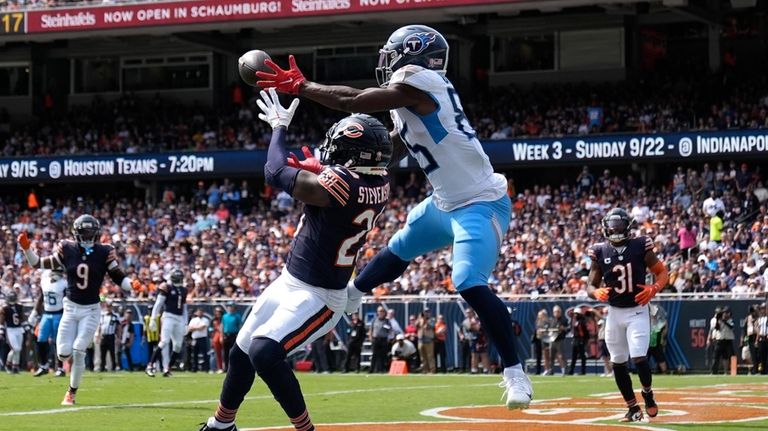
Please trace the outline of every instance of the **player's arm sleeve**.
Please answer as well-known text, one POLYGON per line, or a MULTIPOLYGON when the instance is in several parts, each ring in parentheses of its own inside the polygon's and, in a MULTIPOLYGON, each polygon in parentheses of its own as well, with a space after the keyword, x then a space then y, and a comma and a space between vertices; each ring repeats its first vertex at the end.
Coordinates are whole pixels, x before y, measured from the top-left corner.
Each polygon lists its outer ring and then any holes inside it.
POLYGON ((60 242, 55 246, 53 254, 40 258, 31 247, 24 251, 25 258, 31 267, 46 269, 63 269, 63 244, 60 242))
POLYGON ((132 291, 131 280, 119 266, 116 251, 114 247, 110 247, 106 262, 108 274, 113 282, 119 286, 124 291, 132 291))
POLYGON ((408 150, 403 140, 397 131, 390 131, 390 138, 393 145, 393 154, 388 167, 392 167, 396 165, 408 154, 408 150))
POLYGON ((406 86, 390 84, 387 88, 378 88, 374 87, 362 90, 344 86, 329 86, 307 81, 300 90, 300 96, 307 98, 332 109, 352 113, 356 112, 363 113, 372 113, 385 111, 418 104, 423 96, 413 88, 401 88, 406 86))
POLYGON ((660 290, 667 286, 669 282, 669 272, 665 264, 661 261, 658 258, 653 251, 652 246, 651 249, 646 249, 646 252, 644 260, 646 265, 655 276, 655 283, 659 288, 660 290))
POLYGON ((591 265, 588 277, 587 293, 591 296, 595 289, 601 288, 602 282, 602 278, 603 276, 602 271, 598 263, 598 251, 591 247, 588 250, 588 255, 591 261, 591 265))
POLYGON ((154 306, 153 306, 150 319, 155 319, 159 315, 160 311, 164 305, 166 300, 166 295, 163 290, 159 290, 154 306))

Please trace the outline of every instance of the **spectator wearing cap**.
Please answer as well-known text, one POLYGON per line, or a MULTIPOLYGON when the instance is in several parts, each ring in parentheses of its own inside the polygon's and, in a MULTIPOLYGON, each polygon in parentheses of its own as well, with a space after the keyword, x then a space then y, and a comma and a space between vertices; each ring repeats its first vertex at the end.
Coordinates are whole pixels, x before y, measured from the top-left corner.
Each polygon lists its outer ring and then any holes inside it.
POLYGON ((432 374, 436 373, 434 344, 435 336, 435 322, 431 315, 431 310, 425 307, 417 321, 418 349, 422 367, 422 373, 428 373, 432 374))
POLYGON ((395 341, 392 346, 390 354, 393 360, 404 360, 408 365, 409 370, 412 370, 416 368, 415 362, 417 350, 415 346, 408 340, 407 340, 403 334, 399 334, 395 337, 395 341))
POLYGON ((586 319, 580 307, 575 307, 573 311, 573 315, 571 327, 573 336, 571 362, 568 374, 573 375, 575 371, 577 358, 580 358, 581 362, 581 375, 586 375, 586 346, 589 340, 590 335, 587 325, 586 319))
POLYGON ((223 368, 225 372, 227 371, 229 362, 229 352, 235 343, 237 335, 242 324, 242 316, 236 309, 234 302, 231 301, 227 303, 227 312, 222 316, 221 323, 223 335, 223 368))

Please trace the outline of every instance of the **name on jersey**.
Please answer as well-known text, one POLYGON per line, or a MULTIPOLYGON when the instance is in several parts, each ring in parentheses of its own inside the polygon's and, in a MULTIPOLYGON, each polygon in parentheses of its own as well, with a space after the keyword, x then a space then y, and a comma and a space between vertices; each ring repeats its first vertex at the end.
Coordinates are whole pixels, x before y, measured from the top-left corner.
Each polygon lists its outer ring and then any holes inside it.
POLYGON ((378 204, 386 202, 388 200, 390 191, 390 187, 389 183, 385 184, 385 185, 377 187, 359 187, 358 198, 357 202, 361 204, 378 204))

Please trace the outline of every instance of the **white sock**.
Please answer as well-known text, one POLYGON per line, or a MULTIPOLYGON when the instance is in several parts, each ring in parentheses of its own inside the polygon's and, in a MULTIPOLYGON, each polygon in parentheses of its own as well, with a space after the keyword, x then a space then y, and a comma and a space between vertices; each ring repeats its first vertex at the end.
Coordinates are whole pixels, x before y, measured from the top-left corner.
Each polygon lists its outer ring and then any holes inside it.
POLYGON ((214 418, 213 416, 209 418, 208 423, 207 425, 210 427, 223 429, 228 427, 232 425, 235 421, 226 423, 218 421, 215 417, 214 418))
POLYGON ((78 350, 73 350, 73 358, 71 367, 70 384, 71 387, 76 389, 79 388, 83 375, 85 368, 85 361, 86 353, 82 351, 78 350))
POLYGON ((162 359, 161 364, 164 372, 169 370, 170 362, 170 347, 171 346, 167 345, 162 347, 161 352, 162 359))

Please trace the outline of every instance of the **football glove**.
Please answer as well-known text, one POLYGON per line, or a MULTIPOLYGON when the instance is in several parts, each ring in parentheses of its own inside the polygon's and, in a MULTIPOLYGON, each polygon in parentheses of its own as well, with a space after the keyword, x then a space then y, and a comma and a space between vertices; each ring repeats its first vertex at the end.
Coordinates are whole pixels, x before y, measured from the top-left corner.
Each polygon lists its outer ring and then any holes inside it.
POLYGON ((17 237, 17 241, 20 247, 24 250, 28 250, 30 247, 31 243, 29 239, 28 235, 26 231, 22 231, 17 237))
POLYGON ((281 126, 288 127, 299 104, 299 98, 293 100, 287 109, 281 105, 277 94, 274 88, 270 88, 266 91, 260 91, 261 99, 257 100, 257 105, 263 111, 257 116, 263 121, 267 122, 274 129, 281 126))
POLYGON ((610 289, 605 287, 597 289, 593 292, 593 296, 597 301, 602 302, 607 302, 609 298, 610 289))
POLYGON ((344 311, 348 314, 351 314, 358 311, 361 307, 362 299, 365 293, 357 289, 354 284, 350 282, 347 287, 347 296, 348 294, 347 304, 344 311))
POLYGON ((24 322, 22 325, 23 330, 26 332, 30 332, 32 331, 32 327, 29 322, 24 322))
POLYGON ((293 55, 289 55, 289 70, 284 70, 270 59, 266 59, 264 64, 275 72, 273 73, 259 71, 255 72, 256 77, 261 78, 256 84, 262 88, 274 88, 278 91, 294 95, 298 95, 300 87, 306 80, 303 74, 297 66, 293 55))
POLYGON ((651 300, 661 289, 660 287, 655 284, 651 285, 637 285, 640 290, 635 296, 635 300, 638 305, 644 305, 648 304, 651 300))
POLYGON ((301 149, 305 157, 305 160, 299 160, 297 156, 293 153, 289 153, 289 157, 287 161, 287 165, 294 168, 306 170, 312 172, 319 175, 323 168, 318 159, 313 155, 311 151, 307 146, 303 146, 301 149))
POLYGON ((150 317, 149 322, 149 330, 152 332, 156 332, 158 328, 157 322, 156 318, 154 318, 150 317))

